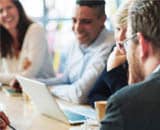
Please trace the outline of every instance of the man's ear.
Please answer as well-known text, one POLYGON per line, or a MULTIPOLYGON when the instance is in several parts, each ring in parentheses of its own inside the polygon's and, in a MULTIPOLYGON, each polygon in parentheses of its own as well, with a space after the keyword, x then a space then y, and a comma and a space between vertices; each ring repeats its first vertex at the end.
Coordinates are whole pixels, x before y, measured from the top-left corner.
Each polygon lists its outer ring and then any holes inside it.
POLYGON ((139 47, 139 54, 142 61, 143 61, 148 57, 149 53, 150 45, 143 35, 142 33, 138 32, 137 34, 137 38, 140 46, 139 47))
POLYGON ((107 20, 107 16, 106 15, 102 15, 104 16, 100 16, 102 17, 98 20, 100 20, 102 25, 104 25, 105 21, 107 20))

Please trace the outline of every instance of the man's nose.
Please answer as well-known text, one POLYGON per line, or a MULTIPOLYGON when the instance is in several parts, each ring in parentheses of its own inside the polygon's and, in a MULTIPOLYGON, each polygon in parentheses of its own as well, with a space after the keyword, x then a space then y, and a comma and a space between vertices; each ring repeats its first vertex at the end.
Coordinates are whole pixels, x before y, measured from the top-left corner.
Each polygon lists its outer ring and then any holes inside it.
POLYGON ((83 29, 83 25, 79 22, 78 21, 75 25, 75 31, 78 32, 82 31, 83 29))

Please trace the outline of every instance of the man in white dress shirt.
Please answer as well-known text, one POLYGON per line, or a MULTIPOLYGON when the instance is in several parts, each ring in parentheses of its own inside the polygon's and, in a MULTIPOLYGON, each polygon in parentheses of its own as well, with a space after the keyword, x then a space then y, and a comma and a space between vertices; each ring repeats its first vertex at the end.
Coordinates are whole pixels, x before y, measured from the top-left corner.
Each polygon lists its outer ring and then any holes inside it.
POLYGON ((73 47, 70 51, 66 68, 64 73, 62 77, 49 79, 43 81, 49 86, 53 86, 51 88, 52 93, 56 96, 65 100, 77 103, 86 103, 87 99, 87 96, 89 92, 96 80, 98 78, 105 66, 106 61, 110 51, 113 45, 113 34, 107 30, 106 29, 104 24, 106 20, 105 7, 105 1, 103 0, 77 0, 74 14, 73 19, 73 30, 77 39, 75 45, 74 43, 73 47))

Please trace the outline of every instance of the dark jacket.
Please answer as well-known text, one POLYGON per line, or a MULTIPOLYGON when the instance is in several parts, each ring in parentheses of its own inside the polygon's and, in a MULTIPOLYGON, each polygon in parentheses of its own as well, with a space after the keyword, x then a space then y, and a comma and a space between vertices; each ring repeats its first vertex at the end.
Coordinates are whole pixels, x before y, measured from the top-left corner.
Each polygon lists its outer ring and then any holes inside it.
POLYGON ((107 113, 104 119, 101 123, 101 129, 99 130, 160 130, 160 69, 157 73, 153 73, 149 76, 143 81, 136 84, 133 84, 129 86, 127 86, 117 92, 108 100, 108 104, 107 113))
POLYGON ((127 79, 128 68, 127 61, 126 63, 121 65, 116 68, 112 69, 112 70, 107 72, 105 68, 100 76, 91 90, 88 96, 88 103, 92 105, 93 106, 95 101, 102 100, 107 100, 110 96, 111 95, 118 90, 124 86, 128 84, 127 83, 128 77, 127 79))

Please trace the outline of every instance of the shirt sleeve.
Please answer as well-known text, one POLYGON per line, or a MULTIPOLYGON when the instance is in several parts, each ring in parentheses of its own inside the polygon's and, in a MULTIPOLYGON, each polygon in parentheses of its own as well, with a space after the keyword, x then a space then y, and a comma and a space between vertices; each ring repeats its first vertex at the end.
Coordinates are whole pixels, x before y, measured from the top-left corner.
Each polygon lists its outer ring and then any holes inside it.
POLYGON ((39 81, 44 83, 48 86, 56 85, 63 84, 68 84, 69 82, 68 76, 65 72, 63 75, 59 77, 55 77, 46 79, 42 78, 44 79, 38 79, 39 81))
POLYGON ((87 102, 87 98, 88 94, 91 89, 91 88, 96 81, 98 77, 102 72, 105 66, 105 62, 107 58, 108 54, 108 51, 107 53, 106 48, 104 48, 94 56, 90 62, 90 63, 85 69, 82 75, 78 80, 71 84, 63 84, 55 86, 51 89, 52 93, 58 97, 59 97, 68 101, 71 101, 77 103, 85 103, 87 102))
POLYGON ((121 65, 107 72, 107 73, 103 78, 103 79, 107 85, 107 87, 109 87, 111 94, 112 94, 129 83, 127 83, 128 81, 128 77, 127 79, 128 75, 127 77, 128 72, 128 68, 127 63, 125 63, 121 65))
MULTIPOLYGON (((0 82, 8 83, 15 78, 17 74, 20 75, 32 78, 33 77, 37 76, 36 75, 40 70, 42 66, 42 63, 45 59, 46 54, 48 53, 48 57, 49 55, 48 48, 44 29, 39 25, 35 23, 33 23, 28 29, 25 36, 21 52, 20 51, 20 56, 17 62, 17 69, 12 72, 4 72, 0 73, 0 82), (23 63, 26 58, 31 62, 31 64, 28 68, 24 70, 23 65, 23 63)), ((8 66, 8 67, 14 63, 9 62, 11 63, 6 65, 8 66)), ((6 70, 10 70, 8 69, 10 68, 6 69, 6 70)), ((42 69, 41 71, 43 71, 42 69)))
POLYGON ((16 74, 8 74, 10 73, 7 74, 2 72, 1 74, 0 72, 0 82, 4 83, 9 84, 10 81, 14 79, 16 74))
POLYGON ((47 41, 46 41, 44 29, 40 26, 35 24, 36 25, 30 25, 33 26, 28 31, 27 35, 25 39, 24 48, 23 48, 21 53, 22 53, 21 65, 20 63, 19 67, 21 70, 20 69, 20 74, 24 76, 31 77, 35 77, 38 72, 38 70, 39 72, 42 65, 42 63, 45 57, 44 57, 46 52, 47 54, 48 52, 47 41), (23 68, 22 65, 24 58, 26 58, 26 56, 31 63, 31 67, 30 65, 29 68, 25 70, 22 69, 23 68), (28 52, 25 51, 27 50, 28 52), (26 54, 27 52, 27 56, 26 54))
POLYGON ((110 90, 108 86, 104 80, 103 81, 104 76, 105 78, 107 73, 106 70, 106 69, 105 67, 102 73, 96 81, 96 82, 93 86, 88 95, 88 102, 93 108, 94 106, 94 102, 96 101, 103 100, 107 100, 108 98, 111 94, 110 90))

